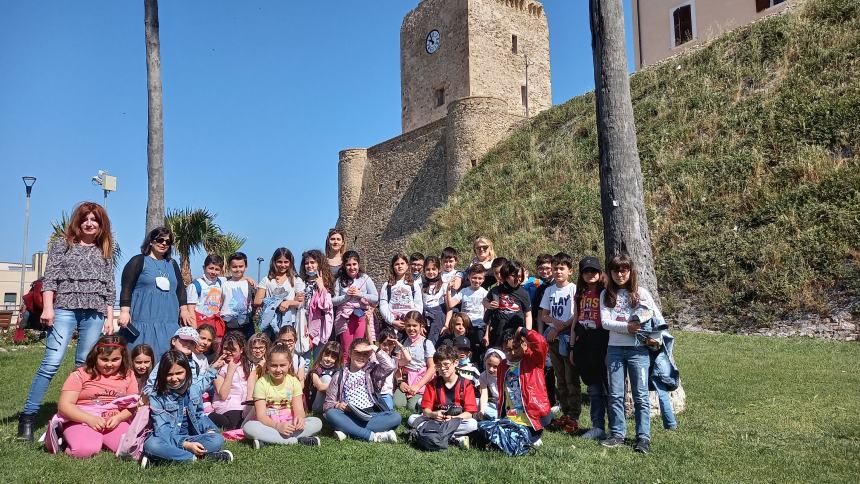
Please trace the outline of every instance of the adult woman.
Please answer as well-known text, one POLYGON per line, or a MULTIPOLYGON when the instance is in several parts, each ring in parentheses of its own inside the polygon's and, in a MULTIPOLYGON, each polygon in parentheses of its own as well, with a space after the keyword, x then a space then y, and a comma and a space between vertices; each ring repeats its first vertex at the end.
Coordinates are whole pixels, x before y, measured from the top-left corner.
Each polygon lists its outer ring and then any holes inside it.
POLYGON ((486 270, 484 282, 481 287, 488 288, 494 285, 497 281, 491 267, 493 261, 496 257, 493 246, 492 240, 483 236, 478 236, 473 241, 473 250, 475 255, 472 259, 470 265, 475 264, 481 264, 486 270))
POLYGON ((331 270, 333 277, 337 277, 337 273, 342 264, 342 256, 347 250, 345 233, 340 228, 331 228, 328 233, 325 246, 325 252, 328 264, 331 270))
POLYGON ((43 308, 41 320, 49 329, 44 357, 33 379, 23 411, 19 418, 18 438, 29 441, 33 439, 32 433, 33 421, 46 391, 62 361, 74 331, 79 332, 75 361, 76 366, 81 366, 90 350, 103 331, 109 335, 113 329, 113 306, 116 298, 114 277, 113 244, 110 222, 104 208, 93 202, 83 202, 75 209, 62 236, 53 242, 50 247, 42 286, 43 308))
POLYGON ((123 269, 121 284, 119 325, 123 328, 122 333, 130 340, 129 351, 135 346, 144 343, 152 347, 157 361, 169 348, 169 341, 178 328, 178 320, 181 316, 183 326, 195 326, 195 318, 186 308, 186 292, 182 280, 179 265, 171 257, 171 249, 173 238, 171 231, 163 226, 150 231, 141 248, 141 253, 131 258, 123 269))

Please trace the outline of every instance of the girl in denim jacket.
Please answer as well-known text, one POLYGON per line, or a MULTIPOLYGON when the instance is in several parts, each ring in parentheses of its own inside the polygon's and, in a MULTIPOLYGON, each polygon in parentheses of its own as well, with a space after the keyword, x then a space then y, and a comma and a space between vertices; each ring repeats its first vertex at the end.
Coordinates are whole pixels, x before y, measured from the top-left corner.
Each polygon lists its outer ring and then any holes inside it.
MULTIPOLYGON (((144 455, 141 461, 141 467, 145 469, 154 461, 183 462, 204 458, 219 461, 233 461, 233 454, 229 451, 223 450, 224 440, 218 429, 203 412, 203 388, 200 382, 194 382, 191 376, 191 368, 186 356, 179 351, 171 350, 163 355, 160 362, 154 392, 150 397, 150 420, 154 431, 144 443, 144 455)), ((207 371, 213 379, 216 369, 213 365, 207 371)))

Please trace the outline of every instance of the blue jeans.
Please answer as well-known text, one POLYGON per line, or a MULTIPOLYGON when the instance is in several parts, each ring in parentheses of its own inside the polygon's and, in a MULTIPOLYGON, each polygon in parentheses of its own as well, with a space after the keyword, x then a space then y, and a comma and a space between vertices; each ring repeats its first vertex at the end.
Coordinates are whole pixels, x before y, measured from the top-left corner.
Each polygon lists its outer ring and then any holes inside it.
POLYGON ((608 393, 604 383, 588 385, 587 390, 590 402, 590 415, 592 428, 598 428, 605 431, 605 427, 608 402, 608 393))
POLYGON ((378 397, 380 401, 386 404, 389 410, 393 410, 395 407, 393 394, 379 394, 378 397))
MULTIPOLYGON (((178 447, 171 442, 156 435, 152 435, 144 442, 144 456, 158 460, 180 462, 194 460, 194 454, 180 447, 178 447)), ((221 434, 213 432, 188 437, 187 441, 201 443, 208 453, 218 452, 223 448, 225 440, 221 434)))
POLYGON ((33 379, 23 411, 24 414, 31 415, 37 413, 49 385, 62 362, 74 331, 78 329, 78 340, 75 358, 75 367, 83 365, 89 352, 103 332, 104 316, 95 310, 69 310, 56 308, 54 322, 47 335, 45 355, 33 379))
POLYGON ((653 379, 651 382, 655 388, 658 396, 661 415, 664 429, 677 429, 677 424, 668 390, 662 382, 653 379))
POLYGON ((636 438, 650 440, 650 404, 648 388, 648 373, 650 365, 650 360, 648 349, 644 346, 633 347, 621 346, 608 346, 607 355, 607 367, 609 386, 609 427, 611 436, 624 438, 626 434, 626 424, 624 403, 625 389, 625 374, 629 377, 634 405, 636 438))
POLYGON ((361 420, 336 408, 333 408, 325 412, 325 420, 335 429, 343 432, 353 439, 369 441, 371 438, 371 433, 388 431, 396 428, 400 425, 402 418, 399 413, 393 411, 379 412, 373 413, 371 419, 368 421, 361 420))

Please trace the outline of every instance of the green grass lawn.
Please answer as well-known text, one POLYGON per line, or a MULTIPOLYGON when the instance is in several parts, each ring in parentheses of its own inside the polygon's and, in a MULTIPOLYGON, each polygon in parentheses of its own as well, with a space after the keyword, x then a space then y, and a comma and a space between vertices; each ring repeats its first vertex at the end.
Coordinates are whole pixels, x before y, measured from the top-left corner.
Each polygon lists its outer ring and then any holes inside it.
MULTIPOLYGON (((267 447, 258 452, 243 444, 228 443, 237 460, 231 464, 198 463, 191 465, 158 467, 142 472, 131 462, 122 462, 105 453, 85 462, 47 454, 38 446, 15 442, 16 418, 41 355, 40 345, 0 356, 0 480, 7 482, 53 481, 70 482, 226 481, 337 482, 562 482, 599 481, 672 482, 856 482, 860 473, 860 374, 855 367, 860 359, 860 344, 809 340, 680 333, 678 337, 677 357, 688 398, 688 410, 679 416, 680 429, 674 433, 662 430, 659 420, 652 421, 652 454, 643 457, 628 448, 604 449, 596 443, 558 434, 546 434, 543 446, 528 457, 508 458, 497 452, 452 449, 444 453, 421 453, 400 442, 396 445, 342 442, 324 435, 321 448, 267 447)), ((39 425, 42 432, 48 413, 54 410, 60 386, 71 368, 70 357, 50 388, 39 425)))

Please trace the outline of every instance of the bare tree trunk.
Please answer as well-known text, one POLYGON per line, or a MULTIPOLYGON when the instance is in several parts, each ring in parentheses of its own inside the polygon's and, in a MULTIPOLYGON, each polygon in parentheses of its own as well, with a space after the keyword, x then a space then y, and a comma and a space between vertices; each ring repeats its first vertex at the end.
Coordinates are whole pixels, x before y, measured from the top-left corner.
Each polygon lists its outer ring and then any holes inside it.
POLYGON ((625 45, 624 18, 620 0, 590 0, 590 21, 592 38, 598 135, 600 184, 606 262, 619 253, 627 253, 633 261, 641 284, 649 290, 659 305, 659 299, 646 212, 644 204, 643 184, 630 91, 625 45))
POLYGON ((162 86, 160 68, 160 50, 158 8, 158 0, 144 0, 145 14, 145 32, 147 67, 148 113, 148 132, 147 155, 148 192, 146 222, 146 229, 147 233, 154 228, 164 226, 164 184, 163 139, 162 86))

